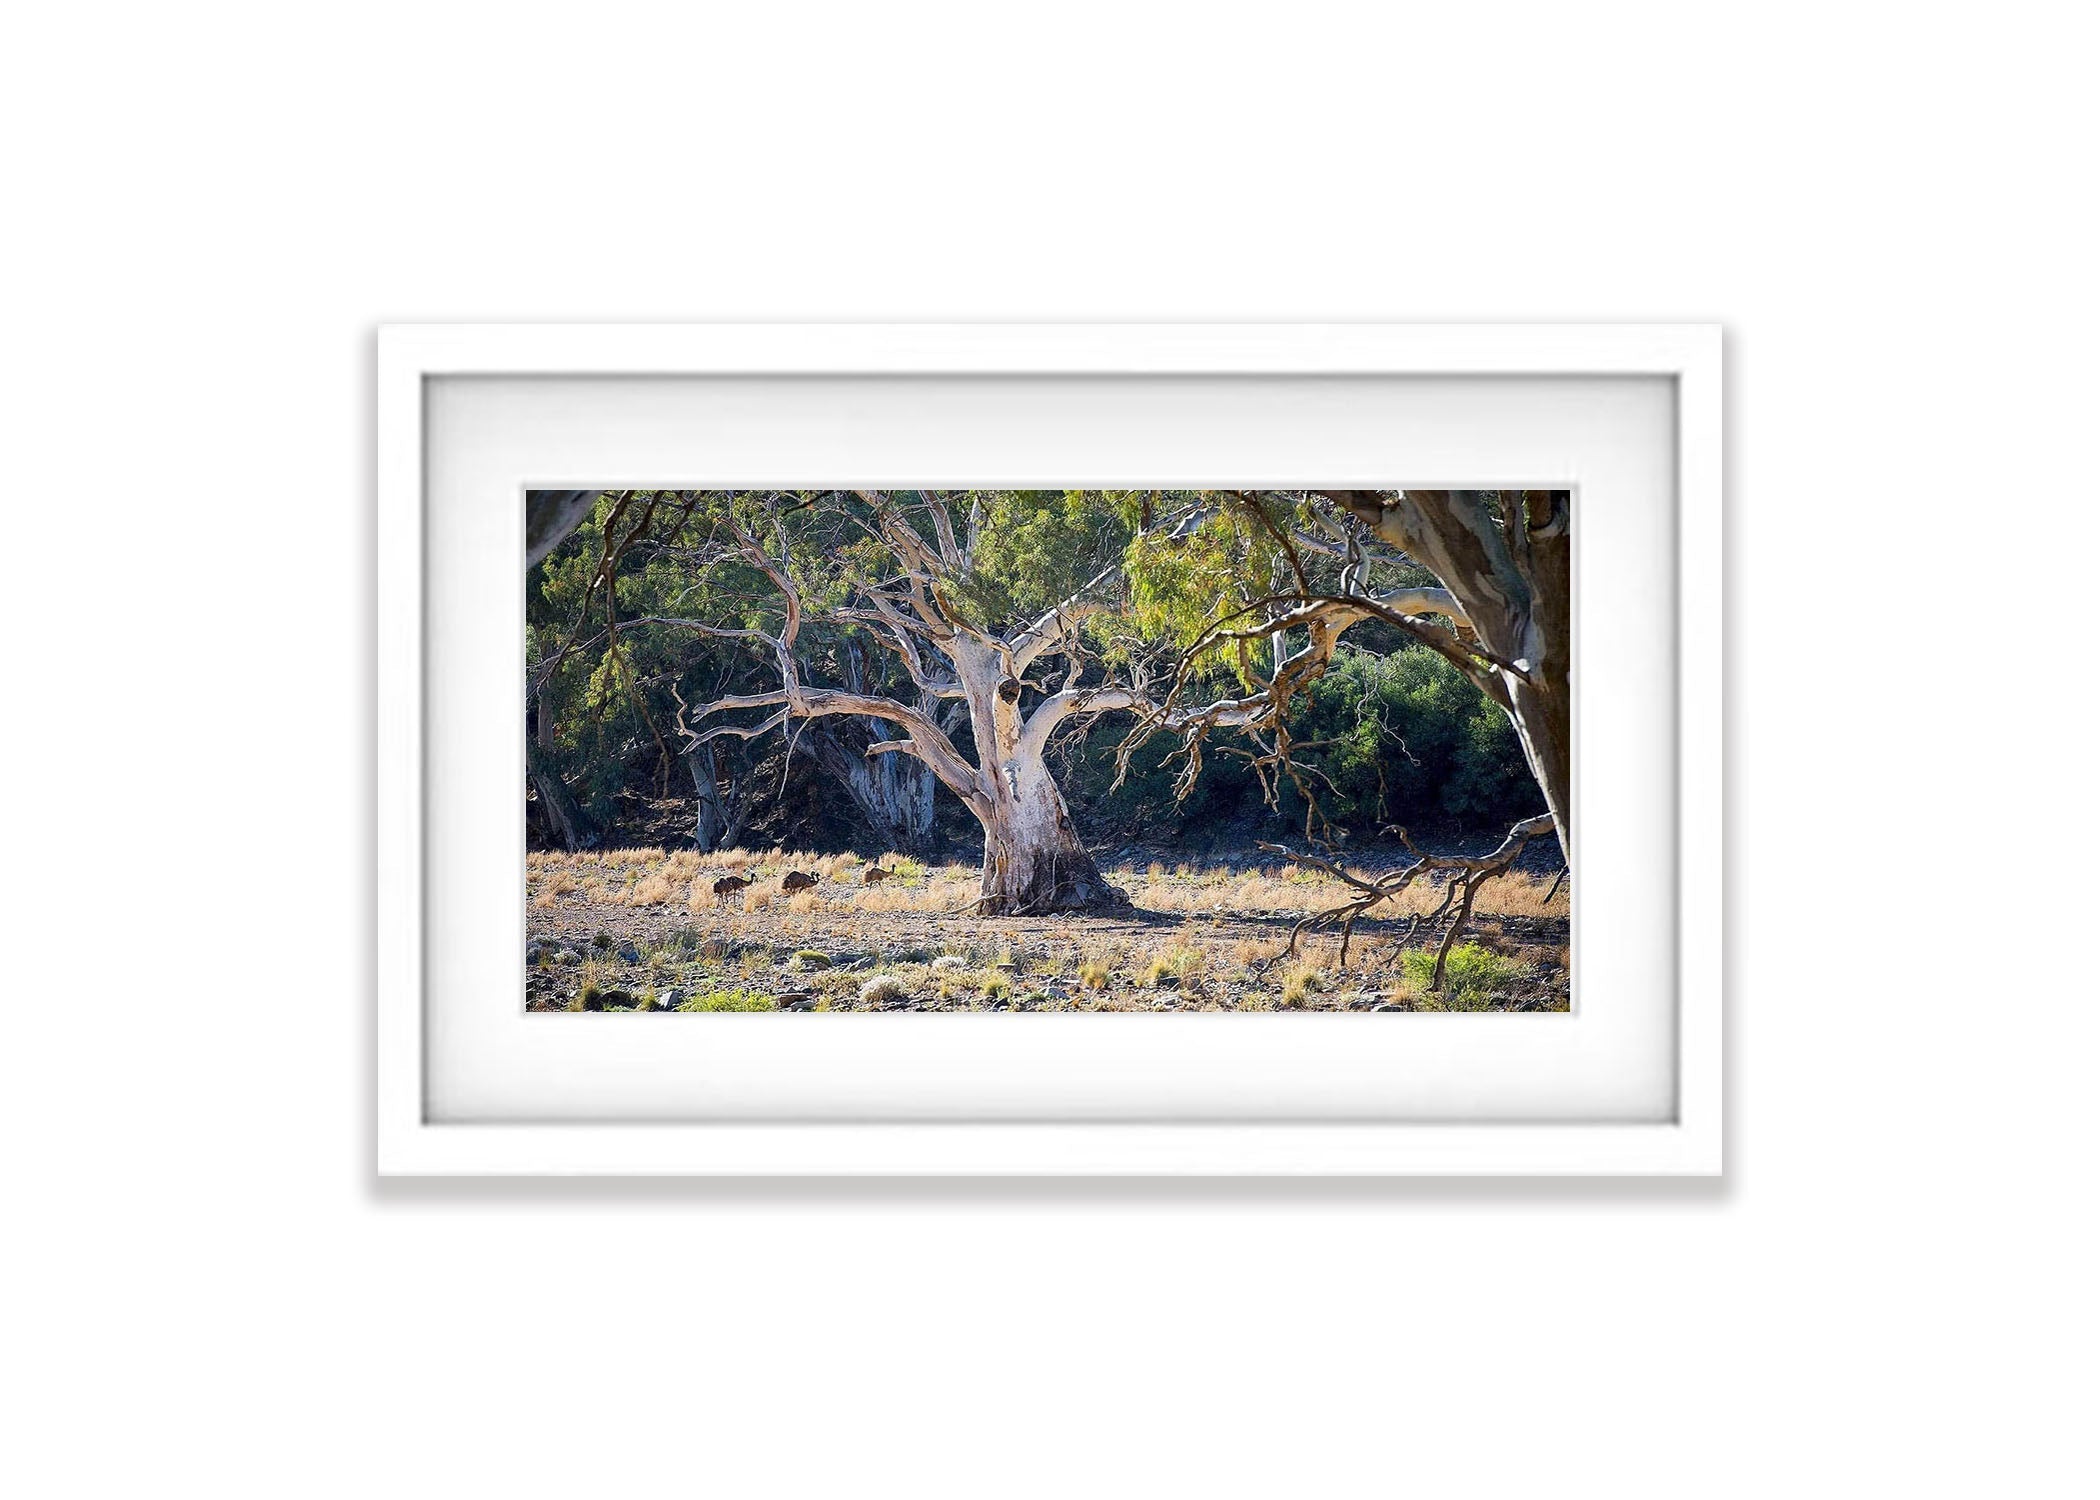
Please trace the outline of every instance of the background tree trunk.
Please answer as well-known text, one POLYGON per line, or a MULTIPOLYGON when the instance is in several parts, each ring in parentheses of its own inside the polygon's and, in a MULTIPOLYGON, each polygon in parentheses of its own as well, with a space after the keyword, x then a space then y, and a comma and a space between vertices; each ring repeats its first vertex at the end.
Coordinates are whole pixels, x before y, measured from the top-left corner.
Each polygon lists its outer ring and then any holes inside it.
POLYGON ((538 563, 565 540, 591 511, 602 491, 594 490, 562 490, 558 491, 529 491, 527 496, 526 541, 526 569, 538 563))
POLYGON ((552 702, 552 683, 542 683, 536 696, 535 705, 534 738, 536 745, 543 750, 551 750, 555 743, 555 727, 552 702))
MULTIPOLYGON (((877 841, 888 849, 917 856, 931 855, 934 847, 934 776, 930 767, 911 755, 893 752, 868 756, 867 747, 841 731, 843 722, 865 727, 871 743, 880 744, 894 739, 889 726, 878 718, 845 718, 839 726, 827 721, 812 722, 796 736, 824 771, 845 789, 877 841)), ((840 650, 841 671, 848 691, 859 694, 871 691, 863 650, 849 641, 840 650)), ((939 715, 939 701, 921 694, 917 710, 930 718, 939 715)))
POLYGON ((696 791, 695 841, 698 852, 705 853, 736 846, 747 826, 755 788, 755 774, 748 766, 732 764, 726 794, 718 779, 720 771, 716 758, 717 746, 710 744, 693 748, 684 757, 696 791))
POLYGON ((527 762, 528 776, 553 837, 571 852, 597 846, 602 835, 540 748, 527 738, 527 762))
MULTIPOLYGON (((875 838, 884 848, 917 856, 930 853, 934 842, 933 774, 922 763, 908 755, 893 753, 870 757, 852 738, 820 720, 798 730, 795 737, 827 775, 847 793, 875 838)), ((891 737, 878 733, 871 737, 880 744, 891 737)))

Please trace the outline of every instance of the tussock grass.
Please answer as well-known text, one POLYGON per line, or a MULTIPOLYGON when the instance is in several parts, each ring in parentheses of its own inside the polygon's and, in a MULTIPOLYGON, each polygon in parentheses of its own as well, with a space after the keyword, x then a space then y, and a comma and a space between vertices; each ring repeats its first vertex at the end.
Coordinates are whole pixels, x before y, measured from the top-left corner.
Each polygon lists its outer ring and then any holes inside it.
POLYGON ((901 875, 874 887, 856 887, 852 900, 853 910, 866 913, 946 913, 961 910, 977 897, 979 881, 974 872, 951 874, 946 871, 915 886, 901 875))
POLYGON ((1189 933, 1181 933, 1154 953, 1140 973, 1140 982, 1149 987, 1158 987, 1161 981, 1170 976, 1184 984, 1192 983, 1201 975, 1206 963, 1206 953, 1189 933))
POLYGON ((631 894, 630 903, 637 906, 666 904, 672 901, 676 894, 676 887, 669 875, 661 871, 651 874, 638 883, 631 894))
POLYGON ((865 1006, 891 1002, 901 998, 908 992, 901 978, 890 974, 878 974, 862 984, 858 992, 858 1001, 865 1006))
POLYGON ((1241 939, 1234 944, 1233 953, 1234 962, 1245 970, 1272 960, 1284 951, 1287 945, 1284 939, 1241 939))
POLYGON ((1304 1008, 1312 996, 1325 988, 1324 977, 1318 969, 1310 965, 1301 963, 1293 966, 1285 973, 1279 999, 1283 1008, 1304 1008))

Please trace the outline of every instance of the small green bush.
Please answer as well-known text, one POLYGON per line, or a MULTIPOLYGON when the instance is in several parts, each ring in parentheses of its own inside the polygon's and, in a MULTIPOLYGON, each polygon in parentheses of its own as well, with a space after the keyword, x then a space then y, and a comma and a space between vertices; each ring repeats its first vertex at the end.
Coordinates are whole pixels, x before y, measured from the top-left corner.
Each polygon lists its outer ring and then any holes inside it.
POLYGON ((1430 990, 1435 968, 1434 950, 1408 950, 1401 955, 1403 973, 1418 994, 1417 1007, 1470 1012, 1495 1008, 1492 998, 1515 982, 1522 971, 1518 963, 1474 943, 1464 943, 1453 949, 1445 965, 1445 989, 1439 993, 1430 990))
POLYGON ((681 1012, 767 1012, 777 1009, 776 1003, 771 996, 744 989, 733 988, 695 996, 681 1003, 677 1008, 681 1012))

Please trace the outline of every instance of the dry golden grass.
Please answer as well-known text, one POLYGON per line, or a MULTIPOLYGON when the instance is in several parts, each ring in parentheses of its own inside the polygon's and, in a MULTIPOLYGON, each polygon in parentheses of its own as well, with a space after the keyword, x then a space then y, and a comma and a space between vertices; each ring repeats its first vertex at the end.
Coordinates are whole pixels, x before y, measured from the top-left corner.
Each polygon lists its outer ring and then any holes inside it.
MULTIPOLYGON (((900 856, 885 856, 893 877, 877 886, 862 886, 858 877, 867 862, 853 853, 819 854, 809 851, 718 850, 708 854, 643 848, 569 853, 539 850, 527 854, 528 890, 536 910, 568 896, 615 906, 646 907, 677 904, 682 889, 687 909, 698 915, 714 907, 713 880, 728 873, 773 886, 790 870, 807 870, 823 882, 817 894, 847 901, 857 913, 938 913, 965 910, 978 894, 976 869, 956 864, 930 868, 900 856)), ((1141 910, 1223 919, 1237 912, 1308 914, 1344 905, 1352 893, 1330 877, 1289 865, 1203 868, 1152 862, 1141 872, 1128 868, 1111 872, 1141 910)), ((1490 931, 1499 917, 1565 918, 1571 906, 1567 885, 1545 899, 1554 882, 1547 876, 1520 874, 1499 878, 1484 885, 1475 907, 1475 920, 1490 931)), ((1431 911, 1443 900, 1443 886, 1424 881, 1372 912, 1373 918, 1390 919, 1431 911)), ((744 910, 760 912, 778 891, 744 892, 744 910)), ((797 896, 786 904, 800 915, 822 910, 797 896)))
POLYGON ((858 888, 850 900, 853 910, 866 913, 952 912, 962 909, 977 898, 980 882, 974 872, 960 872, 954 867, 949 867, 917 884, 903 878, 895 878, 878 886, 858 888))
POLYGON ((677 893, 677 889, 672 879, 665 872, 659 871, 649 875, 636 885, 631 893, 630 904, 638 906, 659 905, 671 902, 677 893))
POLYGON ((1233 961, 1244 969, 1269 962, 1284 951, 1287 945, 1284 939, 1269 939, 1265 940, 1243 939, 1235 943, 1233 950, 1233 961))
POLYGON ((1162 979, 1170 976, 1185 985, 1197 982, 1201 977, 1207 962, 1206 952, 1191 932, 1184 931, 1154 952, 1139 972, 1139 982, 1149 987, 1158 987, 1162 979))
POLYGON ((1325 989, 1324 980, 1320 971, 1309 964, 1295 965, 1285 973, 1279 1000, 1283 1008, 1303 1008, 1313 994, 1325 989))
MULTIPOLYGON (((1355 894, 1350 888, 1318 872, 1292 868, 1277 870, 1253 868, 1235 875, 1229 868, 1196 873, 1183 864, 1170 876, 1157 861, 1144 872, 1118 871, 1119 882, 1139 908, 1159 912, 1220 915, 1248 911, 1312 913, 1344 905, 1355 894)), ((1552 877, 1521 874, 1501 877, 1484 885, 1474 907, 1477 916, 1566 917, 1570 898, 1565 883, 1550 903, 1545 899, 1552 877)), ((1402 917, 1432 911, 1443 901, 1443 886, 1419 880, 1396 898, 1375 909, 1377 918, 1402 917)), ((1352 868, 1358 878, 1373 879, 1377 872, 1352 868)))

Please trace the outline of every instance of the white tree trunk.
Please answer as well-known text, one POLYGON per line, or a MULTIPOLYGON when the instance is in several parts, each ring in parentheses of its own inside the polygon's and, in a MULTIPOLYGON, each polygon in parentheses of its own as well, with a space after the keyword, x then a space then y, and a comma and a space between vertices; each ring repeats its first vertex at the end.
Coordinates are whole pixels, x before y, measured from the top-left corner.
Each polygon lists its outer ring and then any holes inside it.
POLYGON ((1069 709, 1054 699, 1025 722, 1019 710, 1020 684, 1006 673, 1008 659, 999 650, 960 638, 948 647, 963 689, 978 758, 978 797, 970 803, 986 832, 978 909, 985 914, 1020 914, 1067 910, 1112 909, 1129 905, 1127 895, 1103 878, 1079 839, 1045 759, 1051 730, 1069 709))
POLYGON ((1130 904, 1122 891, 1104 878, 1079 839, 1054 780, 1039 753, 1032 757, 1010 761, 1011 781, 1002 775, 989 818, 984 818, 985 836, 979 910, 989 915, 1118 908, 1130 904))

